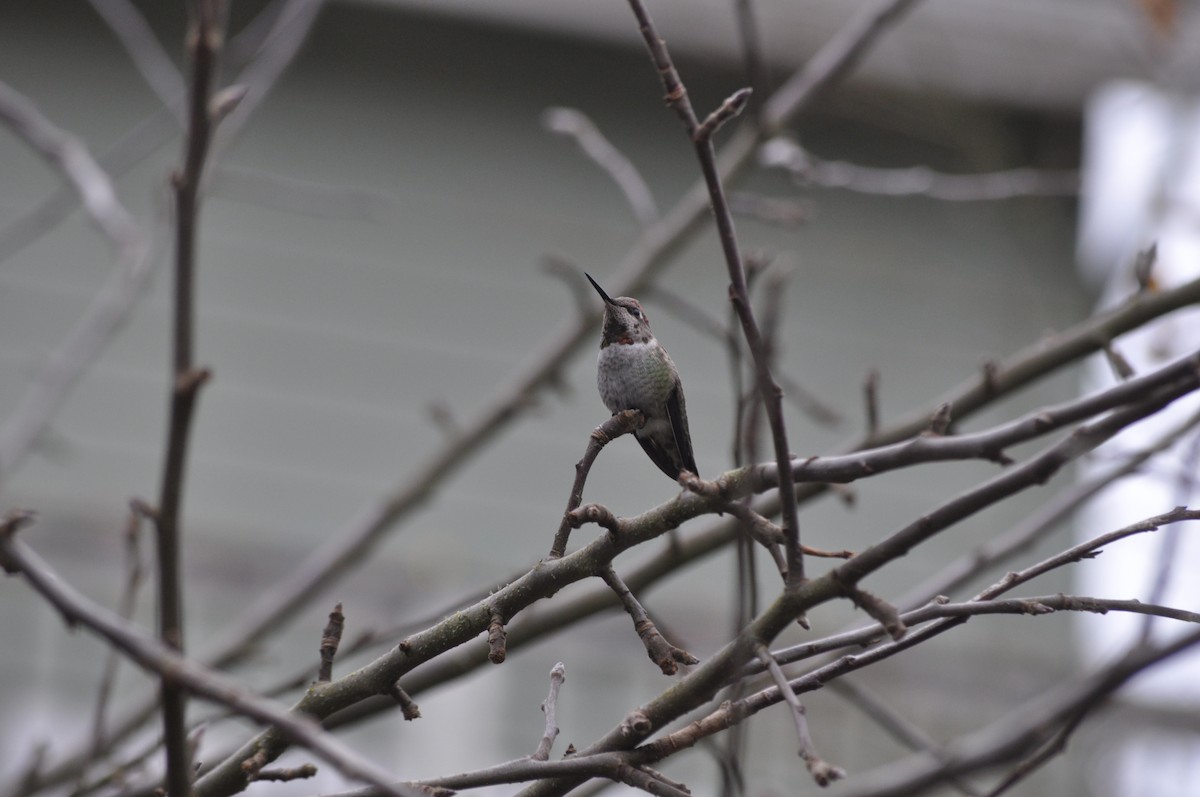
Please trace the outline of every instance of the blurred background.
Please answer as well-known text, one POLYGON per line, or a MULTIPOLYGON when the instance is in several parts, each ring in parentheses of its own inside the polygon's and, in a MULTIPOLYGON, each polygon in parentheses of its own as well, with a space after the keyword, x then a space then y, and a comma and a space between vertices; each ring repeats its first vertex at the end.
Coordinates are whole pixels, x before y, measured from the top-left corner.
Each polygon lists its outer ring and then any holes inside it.
MULTIPOLYGON (((199 242, 197 359, 215 374, 199 399, 185 508, 187 646, 199 654, 264 591, 383 496, 413 479, 579 316, 573 285, 546 269, 547 258, 590 272, 606 286, 642 229, 612 181, 570 140, 542 124, 547 107, 579 108, 640 171, 664 212, 699 176, 691 149, 663 94, 626 4, 456 0, 297 4, 234 2, 223 84, 262 68, 263 28, 300 5, 318 13, 294 61, 215 150, 199 242)), ((1031 167, 1050 175, 1044 195, 978 203, 799 187, 783 169, 755 169, 735 187, 804 215, 800 224, 739 217, 741 244, 791 270, 783 304, 780 369, 842 417, 832 426, 788 406, 795 451, 815 455, 863 430, 863 380, 876 369, 884 420, 928 403, 981 367, 1087 316, 1100 289, 1077 276, 1075 179, 1087 96, 1113 77, 1153 80, 1184 91, 1195 77, 1196 8, 1127 0, 928 1, 888 32, 854 76, 803 116, 792 133, 813 156, 881 168, 925 167, 960 175, 1031 167)), ((124 325, 80 379, 27 454, 0 469, 0 505, 38 510, 27 539, 75 586, 111 606, 123 588, 128 499, 157 496, 169 368, 168 175, 180 160, 179 128, 98 11, 113 4, 57 1, 0 5, 0 78, 86 145, 116 177, 119 196, 151 238, 156 275, 124 325)), ((539 390, 519 419, 485 442, 370 553, 369 560, 276 633, 238 677, 260 686, 314 662, 325 614, 342 600, 349 634, 428 617, 526 570, 547 552, 589 431, 607 416, 593 386, 598 327, 552 388, 539 390)), ((558 749, 588 743, 669 683, 647 659, 624 614, 613 613, 520 651, 502 666, 417 697, 425 718, 406 725, 394 711, 352 731, 350 738, 406 778, 448 773, 528 754, 537 743, 549 668, 566 663, 558 749)), ((0 127, 0 423, 10 432, 37 375, 120 263, 46 163, 5 127, 0 127)), ((978 727, 1070 675, 1077 659, 1066 616, 978 621, 860 677, 896 709, 943 742, 978 727)), ((66 634, 58 617, 20 581, 0 580, 0 777, 12 785, 42 745, 50 762, 85 743, 106 648, 85 634, 66 634)), ((654 292, 640 297, 683 376, 698 466, 706 477, 730 468, 733 398, 723 347, 675 311, 679 298, 715 319, 727 319, 725 266, 710 230, 674 253, 654 292)), ((801 512, 805 543, 857 550, 995 471, 993 466, 965 463, 922 467, 858 484, 853 507, 826 498, 801 512)), ((650 2, 701 115, 747 81, 732 1, 650 2)), ((722 551, 640 596, 676 640, 703 659, 729 637, 734 595, 732 551, 722 551)), ((770 82, 780 82, 865 5, 859 1, 756 2, 770 82)), ((1020 521, 1069 476, 963 524, 879 575, 868 587, 890 596, 1020 521)), ((806 698, 819 750, 853 774, 901 757, 905 749, 834 694, 806 698)), ((600 456, 584 496, 627 516, 677 494, 631 440, 620 440, 600 456)), ((749 795, 809 792, 786 712, 775 711, 750 730, 749 795)), ((1084 797, 1095 766, 1084 743, 1013 792, 1084 797)), ((974 429, 1078 392, 1073 372, 1042 381, 965 424, 974 429)), ((181 2, 135 4, 178 68, 186 21, 181 2)), ((672 760, 664 770, 704 794, 716 787, 717 769, 701 749, 672 760)), ((253 786, 251 793, 329 791, 341 782, 327 771, 319 782, 253 786)), ((839 605, 811 617, 817 632, 830 632, 861 616, 839 605)), ((146 692, 146 680, 125 668, 117 685, 117 705, 146 692)), ((216 723, 204 740, 215 748, 245 731, 216 723)), ((1037 584, 1037 594, 1071 589, 1064 573, 1037 584)), ((1030 556, 1070 544, 1065 526, 1030 556)), ((617 560, 621 570, 655 552, 647 549, 617 560)), ((137 619, 154 622, 148 588, 137 619)))

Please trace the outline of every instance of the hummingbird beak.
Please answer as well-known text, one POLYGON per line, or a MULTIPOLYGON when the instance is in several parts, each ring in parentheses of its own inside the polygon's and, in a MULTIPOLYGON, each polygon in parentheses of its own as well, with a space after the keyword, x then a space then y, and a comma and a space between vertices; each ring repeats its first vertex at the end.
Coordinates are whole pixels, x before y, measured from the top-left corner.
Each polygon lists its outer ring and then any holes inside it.
POLYGON ((607 305, 615 305, 615 303, 593 278, 584 271, 586 277, 607 305))

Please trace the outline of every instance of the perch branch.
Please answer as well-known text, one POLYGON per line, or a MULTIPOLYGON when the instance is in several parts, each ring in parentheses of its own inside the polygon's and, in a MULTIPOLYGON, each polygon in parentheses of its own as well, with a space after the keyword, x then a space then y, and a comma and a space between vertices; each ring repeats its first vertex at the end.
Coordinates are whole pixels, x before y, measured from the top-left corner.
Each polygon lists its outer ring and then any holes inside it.
POLYGON ((631 432, 643 425, 645 420, 641 412, 636 410, 625 410, 616 414, 592 431, 583 457, 575 466, 575 478, 563 518, 555 535, 548 558, 559 559, 564 555, 572 526, 572 513, 581 505, 584 486, 592 465, 603 447, 618 437, 631 432))

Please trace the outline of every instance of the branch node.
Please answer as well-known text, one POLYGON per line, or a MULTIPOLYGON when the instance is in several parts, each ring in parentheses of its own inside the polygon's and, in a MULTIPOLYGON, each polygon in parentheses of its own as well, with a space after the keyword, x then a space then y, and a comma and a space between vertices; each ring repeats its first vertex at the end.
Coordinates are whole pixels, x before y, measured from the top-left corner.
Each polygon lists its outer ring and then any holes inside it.
POLYGON ((699 663, 699 660, 686 651, 671 644, 658 630, 646 611, 612 566, 608 565, 600 572, 600 576, 617 596, 634 623, 635 631, 641 639, 649 657, 666 676, 677 673, 679 664, 690 665, 699 663))
MULTIPOLYGON (((12 538, 21 529, 31 524, 36 517, 36 513, 30 510, 14 509, 7 513, 0 523, 0 536, 6 540, 12 538)), ((0 567, 9 575, 14 575, 20 572, 20 567, 6 556, 0 555, 0 567)))
POLYGON ((1126 381, 1134 376, 1136 372, 1132 366, 1128 361, 1113 345, 1111 341, 1105 341, 1102 350, 1111 369, 1116 377, 1120 381, 1126 381))
POLYGON ((258 781, 269 781, 284 782, 314 777, 318 772, 318 768, 310 762, 296 767, 267 769, 260 770, 249 780, 258 781))
POLYGON ((212 375, 211 369, 206 368, 191 368, 178 375, 175 381, 174 389, 176 393, 184 395, 194 393, 210 379, 212 375))
POLYGON ((802 549, 805 555, 821 558, 831 558, 848 559, 853 558, 856 554, 855 552, 847 549, 836 551, 814 548, 806 545, 802 545, 802 549))
POLYGON ((421 717, 421 713, 419 707, 412 698, 401 686, 398 680, 388 689, 388 695, 392 697, 400 707, 402 712, 403 718, 407 721, 412 721, 421 717))
POLYGON ((620 724, 620 731, 626 738, 637 739, 643 738, 652 731, 653 726, 650 720, 642 710, 635 710, 625 717, 620 724))
POLYGON ((1138 294, 1156 290, 1158 286, 1153 276, 1153 272, 1157 259, 1157 241, 1146 249, 1139 252, 1135 259, 1133 270, 1138 286, 1138 294))
POLYGON ((853 585, 840 583, 844 594, 873 619, 880 623, 892 639, 897 641, 903 638, 907 632, 907 628, 900 616, 899 610, 894 606, 876 595, 853 585))
POLYGON ((265 749, 260 746, 252 756, 242 761, 241 768, 247 779, 253 781, 266 763, 268 763, 268 755, 265 749))
POLYGON ((866 435, 868 439, 873 438, 879 427, 879 411, 878 390, 880 375, 879 370, 873 368, 868 373, 864 381, 863 389, 866 418, 866 435))
POLYGON ((947 402, 941 404, 934 410, 924 434, 931 436, 944 436, 952 423, 951 409, 951 404, 947 402))
POLYGON ((987 360, 982 367, 982 374, 983 386, 987 395, 995 395, 999 390, 999 379, 1001 371, 1001 365, 993 360, 987 360))
POLYGON ((702 479, 698 475, 684 469, 680 473, 677 483, 686 490, 702 497, 713 499, 723 497, 725 485, 721 479, 709 480, 702 479))
POLYGON ((506 649, 507 633, 505 627, 505 618, 498 611, 493 610, 488 629, 489 659, 493 664, 502 664, 506 658, 506 649))
POLYGON ((721 126, 744 110, 752 93, 752 89, 747 87, 738 90, 731 95, 699 125, 693 136, 694 141, 701 142, 709 140, 721 126))
POLYGON ((824 787, 835 781, 846 777, 845 770, 815 756, 803 756, 807 767, 815 783, 819 786, 824 787))
POLYGON ((338 602, 328 616, 328 622, 323 631, 319 650, 320 658, 320 664, 317 679, 317 683, 327 683, 331 681, 333 664, 341 639, 344 627, 344 617, 342 603, 338 602))
POLYGON ((817 752, 809 728, 805 707, 801 704, 778 662, 765 645, 759 645, 755 654, 765 666, 780 693, 791 710, 799 744, 798 754, 805 762, 807 768, 816 783, 823 787, 835 780, 845 777, 845 771, 830 764, 822 759, 817 752))
POLYGON ((248 92, 248 88, 243 85, 231 85, 217 92, 212 98, 209 104, 209 114, 212 125, 218 124, 237 108, 248 92))
POLYGON ((606 507, 599 504, 591 503, 578 508, 567 514, 571 525, 576 529, 588 523, 594 523, 603 527, 614 535, 620 534, 620 520, 606 507))
POLYGON ((154 523, 158 523, 159 515, 157 509, 142 499, 134 497, 130 500, 129 504, 131 512, 134 515, 154 523))

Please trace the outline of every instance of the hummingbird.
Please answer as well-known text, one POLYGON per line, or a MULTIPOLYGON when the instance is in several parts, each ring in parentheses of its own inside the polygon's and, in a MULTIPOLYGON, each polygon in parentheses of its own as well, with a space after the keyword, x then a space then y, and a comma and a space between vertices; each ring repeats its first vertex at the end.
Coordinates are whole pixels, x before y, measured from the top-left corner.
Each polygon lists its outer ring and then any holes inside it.
POLYGON ((684 394, 677 368, 662 345, 656 340, 643 307, 637 300, 629 297, 611 298, 590 275, 584 274, 605 303, 602 337, 598 356, 597 385, 603 402, 613 414, 629 409, 638 409, 644 416, 645 424, 633 434, 655 465, 673 480, 678 480, 682 469, 697 473, 686 413, 684 394))

